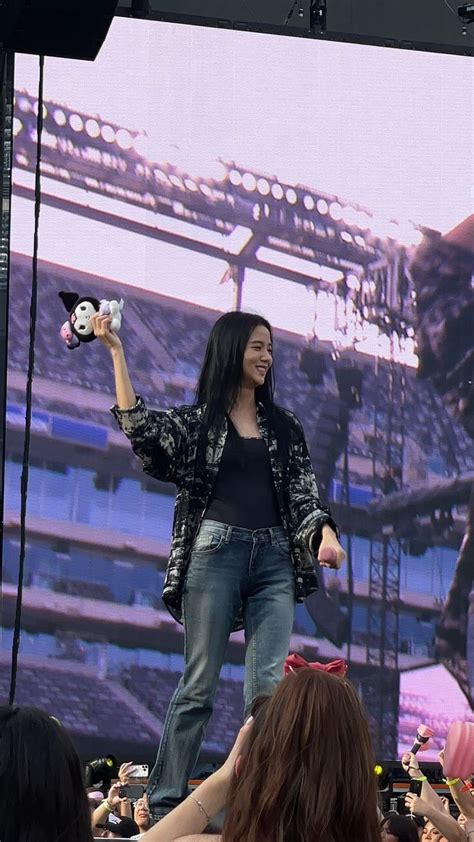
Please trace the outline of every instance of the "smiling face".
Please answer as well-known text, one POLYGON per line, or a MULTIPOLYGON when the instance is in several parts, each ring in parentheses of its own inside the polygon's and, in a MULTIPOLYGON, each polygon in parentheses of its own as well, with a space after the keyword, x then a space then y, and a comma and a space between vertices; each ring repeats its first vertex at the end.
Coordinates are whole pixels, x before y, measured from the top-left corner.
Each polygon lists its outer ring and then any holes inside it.
POLYGON ((252 332, 249 338, 245 351, 243 361, 243 368, 242 385, 247 388, 256 388, 263 385, 264 382, 273 361, 272 352, 272 343, 271 336, 267 328, 263 325, 258 325, 252 332))

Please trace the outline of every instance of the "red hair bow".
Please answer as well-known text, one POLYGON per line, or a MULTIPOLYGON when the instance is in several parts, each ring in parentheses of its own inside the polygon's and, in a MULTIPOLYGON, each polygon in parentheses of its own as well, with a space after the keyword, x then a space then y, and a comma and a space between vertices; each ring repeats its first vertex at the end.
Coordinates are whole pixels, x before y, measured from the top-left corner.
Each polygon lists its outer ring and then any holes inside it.
POLYGON ((317 662, 308 662, 301 656, 297 654, 291 654, 286 659, 284 663, 284 676, 301 668, 307 668, 324 671, 339 677, 345 677, 348 669, 347 663, 342 659, 338 659, 328 663, 324 664, 317 662))

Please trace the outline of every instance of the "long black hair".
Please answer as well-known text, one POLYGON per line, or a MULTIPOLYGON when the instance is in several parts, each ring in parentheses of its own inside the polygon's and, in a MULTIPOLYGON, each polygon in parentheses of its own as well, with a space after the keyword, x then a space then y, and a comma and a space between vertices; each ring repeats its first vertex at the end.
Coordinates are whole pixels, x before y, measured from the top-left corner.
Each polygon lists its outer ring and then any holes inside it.
POLYGON ((63 727, 46 713, 33 707, 20 707, 0 706, 0 842, 92 842, 90 810, 84 786, 80 761, 72 743, 63 727))
MULTIPOLYGON (((217 320, 212 329, 208 341, 203 364, 196 389, 196 404, 206 404, 204 424, 207 429, 220 426, 226 414, 231 411, 237 399, 242 380, 244 352, 254 329, 262 324, 268 331, 273 342, 273 333, 270 323, 262 316, 246 312, 235 311, 226 313, 217 320)), ((273 416, 273 392, 274 388, 273 367, 266 374, 265 382, 255 390, 256 401, 263 404, 269 416, 273 416)))
POLYGON ((418 827, 410 817, 397 815, 398 816, 390 816, 383 824, 384 827, 401 842, 418 842, 419 837, 418 832, 418 827))

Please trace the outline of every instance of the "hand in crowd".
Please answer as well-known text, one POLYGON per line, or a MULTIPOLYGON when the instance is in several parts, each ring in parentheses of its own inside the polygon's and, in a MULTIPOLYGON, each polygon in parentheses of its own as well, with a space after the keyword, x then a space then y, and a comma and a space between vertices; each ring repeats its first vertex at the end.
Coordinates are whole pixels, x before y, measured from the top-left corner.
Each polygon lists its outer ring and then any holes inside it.
MULTIPOLYGON (((469 791, 465 791, 464 786, 464 781, 460 780, 455 782, 450 786, 451 794, 462 816, 461 825, 463 820, 474 819, 474 798, 469 791)), ((438 756, 441 767, 444 769, 444 758, 445 750, 443 749, 439 752, 438 756)))
POLYGON ((115 809, 121 804, 127 802, 128 798, 120 797, 119 791, 123 784, 119 781, 118 781, 112 785, 109 790, 106 801, 109 807, 115 809))
POLYGON ((425 816, 430 812, 430 806, 428 802, 413 793, 407 793, 405 797, 405 804, 411 813, 416 815, 425 816))
POLYGON ((134 765, 133 762, 126 762, 121 764, 118 774, 118 779, 121 785, 124 786, 131 783, 132 779, 128 777, 128 773, 131 768, 134 765))
POLYGON ((234 744, 229 754, 224 763, 214 774, 218 777, 219 781, 224 783, 228 787, 233 777, 234 771, 238 768, 245 751, 245 747, 253 722, 253 716, 249 718, 239 731, 234 744))
POLYGON ((407 774, 411 777, 419 777, 421 773, 419 764, 416 755, 411 752, 405 752, 402 756, 401 761, 402 767, 407 774))
MULTIPOLYGON (((450 813, 450 803, 448 798, 440 798, 430 784, 425 779, 422 783, 422 790, 421 797, 409 792, 405 795, 405 805, 412 815, 419 815, 424 817, 427 821, 422 838, 423 842, 461 842, 467 838, 459 823, 454 820, 450 813)), ((422 778, 422 774, 417 757, 411 752, 407 752, 402 755, 401 761, 404 771, 412 778, 422 778)), ((444 753, 440 752, 440 762, 443 766, 444 753)))
POLYGON ((414 793, 408 793, 405 797, 405 804, 412 815, 417 815, 424 816, 427 820, 423 836, 423 842, 465 842, 467 837, 458 822, 451 816, 448 802, 448 809, 443 805, 442 809, 438 809, 425 799, 415 795, 414 793))
POLYGON ((116 781, 110 788, 106 799, 100 804, 96 808, 92 814, 91 821, 93 830, 94 830, 107 819, 108 814, 115 812, 120 806, 120 808, 127 803, 127 798, 120 798, 119 791, 122 785, 121 781, 116 781))

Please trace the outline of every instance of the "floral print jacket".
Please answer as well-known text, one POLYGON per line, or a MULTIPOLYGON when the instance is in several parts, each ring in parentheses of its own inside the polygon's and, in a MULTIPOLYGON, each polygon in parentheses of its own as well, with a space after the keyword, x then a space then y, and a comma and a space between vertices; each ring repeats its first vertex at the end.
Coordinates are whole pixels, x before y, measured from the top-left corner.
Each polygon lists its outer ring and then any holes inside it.
MULTIPOLYGON (((218 431, 210 430, 205 446, 204 459, 198 459, 198 454, 204 406, 184 406, 174 409, 158 411, 148 409, 139 396, 133 408, 122 410, 116 406, 111 409, 122 430, 128 438, 146 473, 159 480, 174 483, 177 489, 170 557, 167 568, 163 591, 164 603, 175 619, 182 622, 182 592, 193 544, 211 497, 227 435, 227 420, 218 431)), ((268 447, 274 483, 282 524, 286 528, 295 577, 295 599, 300 602, 319 587, 313 561, 319 545, 322 526, 327 523, 337 532, 337 528, 328 509, 321 504, 302 426, 296 416, 286 410, 281 410, 288 423, 288 451, 286 460, 280 456, 276 437, 271 433, 263 405, 258 404, 257 419, 260 432, 268 447)), ((235 628, 242 628, 242 617, 238 616, 235 628)))

